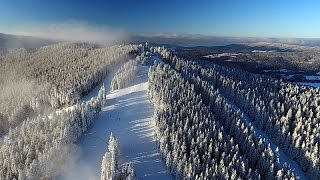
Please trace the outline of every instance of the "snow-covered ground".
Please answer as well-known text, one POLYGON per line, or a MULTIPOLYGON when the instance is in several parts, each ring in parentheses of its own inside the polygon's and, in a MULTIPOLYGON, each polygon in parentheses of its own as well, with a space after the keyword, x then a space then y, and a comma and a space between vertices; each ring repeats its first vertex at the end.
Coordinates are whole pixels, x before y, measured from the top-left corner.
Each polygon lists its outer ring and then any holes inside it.
POLYGON ((290 73, 291 71, 292 70, 284 69, 280 69, 279 72, 282 73, 290 73))
POLYGON ((320 80, 320 76, 314 76, 310 75, 312 76, 305 76, 306 80, 311 81, 316 80, 320 80))
POLYGON ((273 52, 278 52, 275 50, 268 50, 270 51, 262 50, 253 50, 252 53, 260 53, 273 52))
POLYGON ((203 57, 208 58, 214 58, 229 57, 233 57, 234 58, 238 55, 240 54, 234 53, 221 53, 219 54, 215 54, 203 56, 203 57))
POLYGON ((320 83, 304 82, 298 82, 297 84, 301 85, 310 86, 318 88, 320 88, 320 83))
MULTIPOLYGON (((127 88, 110 92, 107 96, 107 105, 102 110, 98 117, 89 131, 83 137, 78 145, 79 149, 68 162, 66 170, 59 179, 78 179, 89 180, 100 179, 101 164, 102 158, 107 149, 107 142, 111 133, 117 138, 120 145, 120 149, 123 160, 127 162, 132 162, 138 179, 147 179, 158 180, 172 179, 171 175, 169 174, 158 150, 156 142, 153 135, 153 107, 148 98, 146 90, 148 85, 147 80, 148 67, 144 66, 139 66, 139 72, 133 85, 127 88)), ((110 84, 112 77, 109 76, 104 82, 107 90, 110 90, 110 84)))
POLYGON ((281 165, 283 165, 285 163, 287 163, 294 171, 300 178, 301 180, 305 180, 306 178, 303 172, 300 167, 295 161, 288 157, 284 151, 282 149, 275 144, 273 142, 269 137, 269 136, 262 131, 257 127, 256 128, 255 124, 248 115, 245 114, 234 102, 227 98, 224 99, 226 99, 228 104, 230 104, 232 108, 236 111, 240 111, 242 114, 243 119, 247 124, 251 123, 252 127, 253 126, 255 133, 263 139, 265 139, 267 144, 270 144, 270 146, 273 152, 275 152, 276 148, 278 147, 280 156, 279 159, 281 165))
POLYGON ((320 83, 317 81, 320 81, 320 72, 316 73, 316 75, 311 75, 305 76, 306 82, 298 82, 295 84, 301 85, 310 86, 318 88, 320 88, 320 83))
POLYGON ((148 56, 147 61, 150 63, 154 63, 155 60, 157 64, 158 62, 158 64, 164 61, 161 59, 162 58, 156 55, 153 55, 149 57, 148 56))

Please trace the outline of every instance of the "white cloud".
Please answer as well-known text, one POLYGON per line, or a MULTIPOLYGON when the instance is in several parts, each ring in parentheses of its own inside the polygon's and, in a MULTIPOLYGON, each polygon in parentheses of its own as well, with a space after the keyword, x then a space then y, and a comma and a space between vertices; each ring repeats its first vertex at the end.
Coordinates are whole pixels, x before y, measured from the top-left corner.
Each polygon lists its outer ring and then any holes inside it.
POLYGON ((71 21, 73 22, 55 23, 48 23, 50 24, 42 23, 36 23, 11 27, 0 27, 0 31, 9 34, 38 37, 42 38, 58 40, 64 41, 81 42, 89 42, 101 44, 108 45, 116 43, 120 43, 127 40, 128 38, 127 34, 123 31, 118 29, 114 29, 106 26, 93 26, 83 22, 71 21))

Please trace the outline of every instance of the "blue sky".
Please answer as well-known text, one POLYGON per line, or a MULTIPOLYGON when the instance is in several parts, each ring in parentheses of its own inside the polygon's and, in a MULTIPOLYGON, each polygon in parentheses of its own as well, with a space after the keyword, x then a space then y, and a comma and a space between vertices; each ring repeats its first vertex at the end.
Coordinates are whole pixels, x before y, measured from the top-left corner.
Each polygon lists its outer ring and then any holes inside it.
POLYGON ((124 30, 129 33, 158 34, 197 34, 221 36, 272 37, 311 37, 320 38, 320 1, 314 0, 208 0, 115 0, 113 1, 107 0, 5 0, 0 0, 0 27, 11 27, 36 23, 48 24, 53 23, 64 23, 70 21, 76 21, 88 23, 92 26, 106 26, 124 30))

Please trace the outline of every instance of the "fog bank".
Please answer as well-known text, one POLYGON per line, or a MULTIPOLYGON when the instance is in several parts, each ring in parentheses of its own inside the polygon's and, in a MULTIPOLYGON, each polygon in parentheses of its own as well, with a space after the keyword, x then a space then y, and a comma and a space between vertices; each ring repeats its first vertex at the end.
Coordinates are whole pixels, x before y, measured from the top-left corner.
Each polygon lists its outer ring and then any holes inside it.
POLYGON ((48 23, 50 24, 43 23, 39 23, 29 24, 11 27, 0 27, 0 32, 17 35, 38 37, 39 38, 55 40, 61 41, 76 42, 86 42, 95 43, 103 45, 110 45, 124 42, 128 39, 128 35, 122 30, 116 29, 110 27, 104 26, 94 26, 87 23, 81 22, 76 22, 72 22, 58 23, 48 23))

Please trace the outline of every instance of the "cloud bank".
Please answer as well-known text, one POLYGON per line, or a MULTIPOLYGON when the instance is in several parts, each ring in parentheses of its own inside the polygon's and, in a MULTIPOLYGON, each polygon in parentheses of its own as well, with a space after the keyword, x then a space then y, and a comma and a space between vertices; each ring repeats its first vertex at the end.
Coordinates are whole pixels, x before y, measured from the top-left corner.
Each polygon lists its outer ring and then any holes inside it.
POLYGON ((0 27, 0 31, 9 34, 38 37, 40 38, 56 40, 60 41, 81 42, 88 42, 95 43, 103 45, 110 45, 127 41, 128 36, 123 30, 115 29, 110 27, 104 26, 94 26, 87 23, 81 22, 67 22, 65 23, 52 23, 48 24, 42 23, 23 25, 12 27, 0 27))

